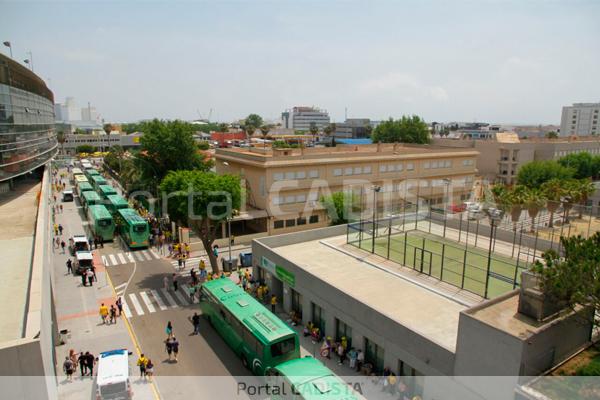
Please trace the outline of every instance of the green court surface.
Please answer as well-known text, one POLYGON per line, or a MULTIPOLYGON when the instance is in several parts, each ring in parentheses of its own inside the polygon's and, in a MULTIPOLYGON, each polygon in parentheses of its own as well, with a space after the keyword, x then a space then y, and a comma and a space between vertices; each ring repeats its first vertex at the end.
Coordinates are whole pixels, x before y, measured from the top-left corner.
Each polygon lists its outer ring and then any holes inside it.
MULTIPOLYGON (((375 253, 403 265, 484 297, 488 262, 488 251, 470 246, 466 250, 464 244, 432 234, 416 230, 393 234, 389 238, 389 251, 387 235, 375 239, 375 253)), ((526 268, 525 262, 521 260, 521 265, 517 265, 517 259, 493 254, 490 261, 490 273, 487 297, 492 298, 514 289, 520 280, 520 272, 526 268)), ((358 233, 349 236, 349 243, 368 251, 372 250, 371 236, 367 232, 363 232, 362 240, 358 240, 358 233)))

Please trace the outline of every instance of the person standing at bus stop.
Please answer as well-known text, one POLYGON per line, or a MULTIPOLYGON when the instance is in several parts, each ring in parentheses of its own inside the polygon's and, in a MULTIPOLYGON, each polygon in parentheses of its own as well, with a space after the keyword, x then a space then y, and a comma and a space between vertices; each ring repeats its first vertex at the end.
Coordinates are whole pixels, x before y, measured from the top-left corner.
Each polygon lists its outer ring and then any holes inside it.
POLYGON ((277 302, 277 298, 275 294, 272 294, 270 301, 271 307, 272 314, 273 313, 275 313, 276 306, 277 302))

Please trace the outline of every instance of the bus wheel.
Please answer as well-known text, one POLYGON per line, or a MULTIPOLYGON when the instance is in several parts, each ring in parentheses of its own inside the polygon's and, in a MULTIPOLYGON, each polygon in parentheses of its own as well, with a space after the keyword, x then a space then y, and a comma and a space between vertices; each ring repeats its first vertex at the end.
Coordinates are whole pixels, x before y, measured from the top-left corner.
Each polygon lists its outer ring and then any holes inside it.
POLYGON ((249 366, 246 356, 242 355, 241 358, 242 363, 245 368, 248 369, 249 369, 249 366))

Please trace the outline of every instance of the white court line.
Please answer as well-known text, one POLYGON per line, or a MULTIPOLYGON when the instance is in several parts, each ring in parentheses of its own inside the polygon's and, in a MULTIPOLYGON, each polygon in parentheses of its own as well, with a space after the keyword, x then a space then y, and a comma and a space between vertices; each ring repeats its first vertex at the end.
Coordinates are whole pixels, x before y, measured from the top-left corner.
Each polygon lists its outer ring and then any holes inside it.
POLYGON ((124 255, 122 253, 118 253, 118 257, 121 262, 121 264, 125 264, 126 262, 124 255))
POLYGON ((132 315, 127 303, 124 299, 122 299, 123 311, 124 313, 127 318, 131 318, 132 315))
POLYGON ((150 313, 154 313, 156 311, 150 299, 145 291, 142 291, 139 293, 143 301, 148 309, 150 313))
POLYGON ((151 261, 152 259, 152 258, 147 251, 148 250, 143 250, 142 252, 143 256, 147 259, 145 260, 151 261))
POLYGON ((159 259, 162 257, 152 249, 149 250, 152 255, 157 259, 159 259))
POLYGON ((116 265, 118 264, 116 258, 113 254, 110 254, 109 257, 112 264, 112 265, 116 265))
POLYGON ((104 265, 106 266, 107 264, 107 260, 105 256, 103 255, 101 256, 103 264, 104 265))
POLYGON ((166 310, 167 308, 161 297, 158 294, 156 290, 153 289, 150 291, 156 302, 161 310, 166 310))
POLYGON ((129 295, 135 309, 138 315, 144 315, 144 312, 135 294, 131 293, 129 295))
POLYGON ((131 254, 132 253, 127 253, 127 257, 131 263, 134 263, 135 261, 131 254))
POLYGON ((181 286, 178 290, 174 292, 175 295, 179 300, 182 304, 183 305, 188 305, 189 303, 184 297, 181 292, 181 286))
POLYGON ((135 254, 135 258, 139 261, 145 261, 144 257, 138 252, 133 253, 135 254))
POLYGON ((171 308, 178 308, 178 306, 169 292, 163 288, 161 288, 161 291, 167 300, 168 303, 171 308))

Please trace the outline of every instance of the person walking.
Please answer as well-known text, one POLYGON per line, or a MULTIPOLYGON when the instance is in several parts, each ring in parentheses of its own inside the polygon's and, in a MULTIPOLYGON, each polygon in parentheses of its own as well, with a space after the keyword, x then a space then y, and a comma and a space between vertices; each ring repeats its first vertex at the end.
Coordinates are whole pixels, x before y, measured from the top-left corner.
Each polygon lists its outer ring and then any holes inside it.
POLYGON ((277 298, 274 294, 273 293, 270 300, 271 308, 272 313, 275 313, 276 306, 277 302, 277 298))
POLYGON ((186 261, 187 257, 186 254, 183 254, 182 253, 181 258, 183 269, 185 269, 186 265, 186 261))
POLYGON ((86 358, 86 365, 89 372, 89 376, 93 376, 93 372, 95 361, 96 363, 95 356, 89 352, 86 352, 85 356, 86 358))
POLYGON ((116 305, 119 312, 119 316, 120 318, 123 312, 123 305, 121 297, 118 297, 116 301, 116 305))
POLYGON ((165 339, 165 349, 168 354, 169 360, 170 362, 172 358, 172 351, 173 351, 171 338, 170 337, 167 337, 166 341, 165 339))
POLYGON ((63 228, 61 224, 58 225, 59 234, 62 235, 63 231, 64 228, 63 228))
POLYGON ((92 286, 93 286, 94 274, 91 269, 87 269, 86 271, 86 275, 88 280, 89 285, 92 286))
POLYGON ((153 376, 154 370, 154 366, 150 358, 147 362, 146 365, 146 376, 150 378, 151 381, 153 376))
POLYGON ((148 360, 143 353, 142 353, 138 359, 137 362, 137 366, 139 367, 140 373, 140 378, 146 378, 148 360))
POLYGON ((81 272, 81 274, 82 286, 86 287, 87 285, 87 275, 86 271, 85 271, 81 272))
POLYGON ((63 211, 63 206, 61 203, 60 208, 60 212, 62 215, 63 211))
POLYGON ((90 268, 93 274, 94 282, 97 282, 96 269, 95 265, 92 262, 91 268, 90 268))
POLYGON ((58 249, 60 246, 60 238, 58 237, 56 237, 54 241, 54 248, 58 249))
POLYGON ((66 261, 67 271, 67 275, 71 275, 73 273, 72 266, 72 260, 70 258, 66 261))
POLYGON ((168 337, 171 338, 173 335, 173 327, 171 321, 168 321, 167 325, 165 329, 165 331, 168 337))
POLYGON ((166 292, 169 288, 169 281, 167 276, 164 276, 163 279, 163 287, 166 292))
POLYGON ((179 343, 177 339, 173 335, 171 342, 172 350, 175 362, 179 362, 178 361, 179 343))
POLYGON ((172 278, 173 290, 176 291, 178 290, 178 278, 176 273, 173 273, 172 278))
POLYGON ((109 310, 107 306, 106 307, 104 303, 102 303, 99 309, 99 314, 101 318, 102 322, 102 324, 106 324, 107 321, 106 320, 109 314, 109 310))
POLYGON ((74 365, 72 360, 67 356, 63 364, 63 369, 66 375, 68 381, 72 381, 72 377, 74 370, 74 365))
POLYGON ((97 236, 94 236, 93 242, 94 244, 94 249, 97 249, 98 247, 98 240, 97 236))
POLYGON ((116 324, 116 316, 117 310, 115 306, 113 305, 110 306, 109 314, 110 320, 110 324, 116 324))
POLYGON ((82 377, 86 375, 87 371, 87 362, 86 357, 83 352, 80 352, 79 356, 77 360, 80 368, 80 372, 82 377))
POLYGON ((60 242, 60 243, 62 254, 65 254, 65 250, 66 242, 65 244, 64 240, 60 242))
POLYGON ((183 262, 182 256, 180 255, 177 256, 178 267, 178 271, 181 271, 183 262))
POLYGON ((192 321, 194 329, 194 330, 193 334, 196 335, 200 334, 200 316, 195 312, 193 316, 192 317, 192 321))
POLYGON ((58 224, 55 223, 53 227, 54 228, 54 232, 55 236, 58 236, 58 224))

